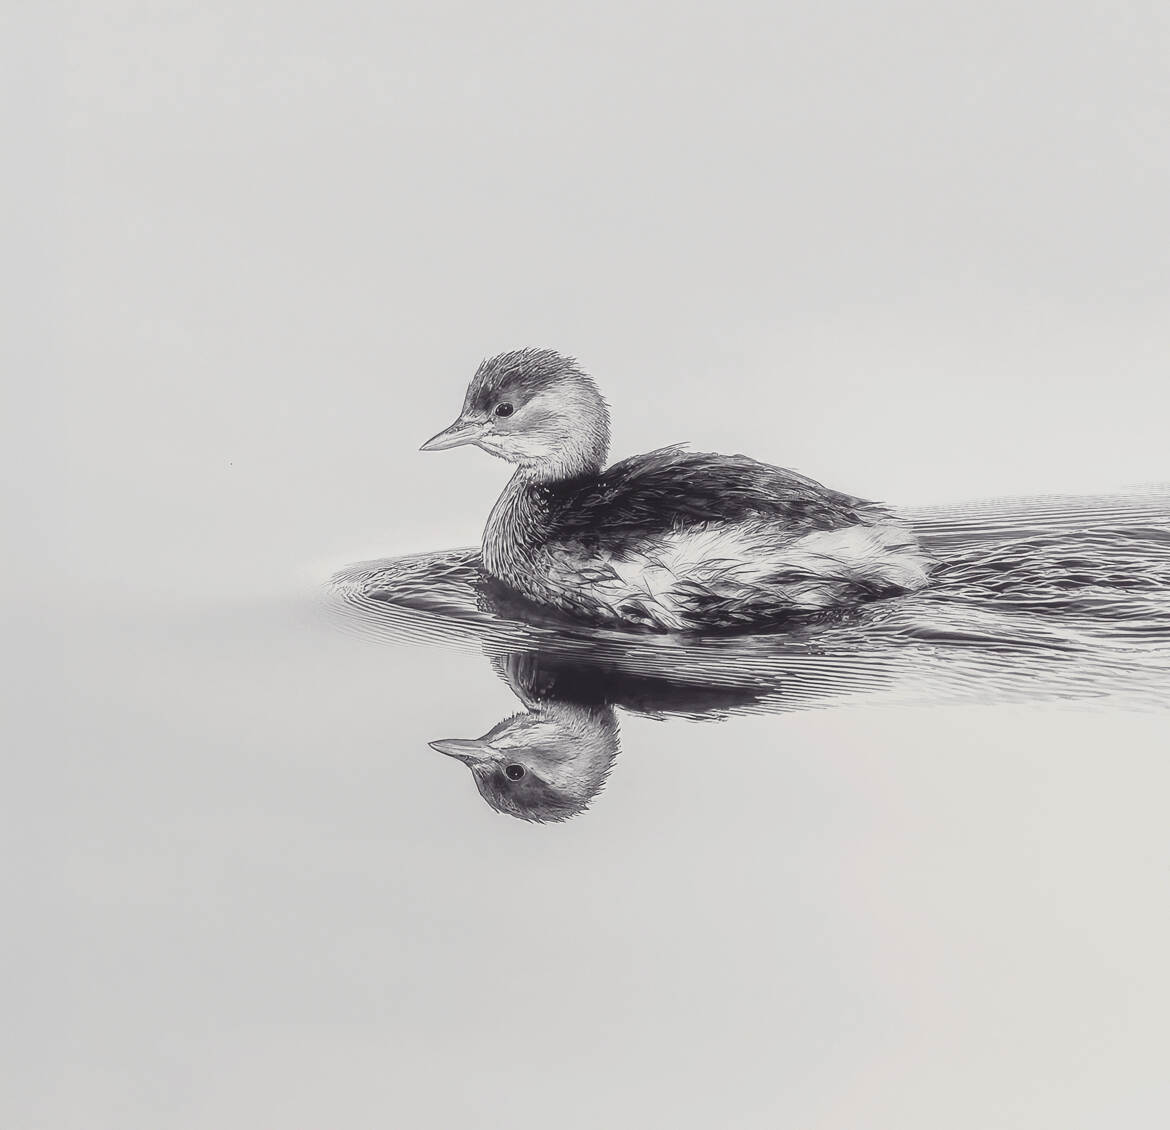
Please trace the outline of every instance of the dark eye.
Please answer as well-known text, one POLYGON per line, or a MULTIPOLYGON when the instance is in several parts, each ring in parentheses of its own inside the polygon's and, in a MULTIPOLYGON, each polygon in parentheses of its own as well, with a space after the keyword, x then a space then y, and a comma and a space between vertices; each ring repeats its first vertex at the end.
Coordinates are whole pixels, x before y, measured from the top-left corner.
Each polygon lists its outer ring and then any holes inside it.
POLYGON ((505 773, 508 779, 515 781, 521 779, 525 774, 525 768, 518 764, 511 764, 505 767, 505 773))
POLYGON ((500 403, 495 409, 495 415, 502 417, 506 417, 512 415, 514 410, 513 406, 508 403, 500 403))

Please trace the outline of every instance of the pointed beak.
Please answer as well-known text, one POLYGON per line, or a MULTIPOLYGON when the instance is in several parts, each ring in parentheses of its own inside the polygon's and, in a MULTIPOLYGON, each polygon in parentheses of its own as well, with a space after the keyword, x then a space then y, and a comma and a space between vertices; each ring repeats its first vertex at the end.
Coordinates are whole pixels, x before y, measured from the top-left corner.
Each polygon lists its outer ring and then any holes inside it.
POLYGON ((460 417, 454 423, 425 442, 421 447, 420 451, 438 451, 475 443, 486 434, 488 426, 486 422, 473 421, 460 417))
POLYGON ((483 759, 491 754, 491 748, 487 743, 477 739, 441 739, 428 743, 431 748, 445 755, 458 759, 466 764, 483 759))

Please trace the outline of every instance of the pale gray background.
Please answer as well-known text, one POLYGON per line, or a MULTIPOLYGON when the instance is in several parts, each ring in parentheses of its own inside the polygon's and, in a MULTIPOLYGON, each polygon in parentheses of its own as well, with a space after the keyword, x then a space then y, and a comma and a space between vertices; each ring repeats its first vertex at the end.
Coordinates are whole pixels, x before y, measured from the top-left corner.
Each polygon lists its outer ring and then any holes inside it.
POLYGON ((4 114, 12 132, 6 189, 5 495, 15 547, 5 553, 5 1039, 0 1121, 18 1128, 649 1127, 1164 1127, 1169 1116, 1166 718, 1040 708, 852 709, 704 726, 627 721, 615 777, 589 816, 543 830, 493 815, 426 739, 478 733, 516 705, 481 658, 358 643, 315 618, 313 584, 346 560, 472 542, 508 470, 477 451, 419 456, 416 445, 450 420, 480 356, 527 343, 578 354, 613 401, 617 455, 677 440, 754 454, 868 496, 908 502, 1165 480, 1170 336, 1170 21, 1160 3, 450 4, 240 2, 7 5, 4 114))

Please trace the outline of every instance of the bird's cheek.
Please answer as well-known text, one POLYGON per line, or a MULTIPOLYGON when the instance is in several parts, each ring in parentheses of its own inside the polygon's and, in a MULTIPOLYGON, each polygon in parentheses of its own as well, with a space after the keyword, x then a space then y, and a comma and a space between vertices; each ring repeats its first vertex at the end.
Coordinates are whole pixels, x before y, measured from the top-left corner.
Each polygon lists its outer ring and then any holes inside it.
POLYGON ((516 461, 542 457, 547 452, 547 447, 539 438, 525 433, 497 434, 490 437, 491 450, 502 457, 516 461))
POLYGON ((479 446, 485 450, 495 455, 506 456, 509 451, 509 438, 489 431, 479 442, 479 446))

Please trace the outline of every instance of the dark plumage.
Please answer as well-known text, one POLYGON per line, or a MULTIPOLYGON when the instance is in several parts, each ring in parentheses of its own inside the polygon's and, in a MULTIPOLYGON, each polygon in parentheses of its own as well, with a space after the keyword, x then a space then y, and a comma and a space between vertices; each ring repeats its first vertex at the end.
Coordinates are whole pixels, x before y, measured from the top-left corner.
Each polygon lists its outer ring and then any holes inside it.
POLYGON ((552 536, 563 538, 589 538, 604 529, 608 543, 615 547, 652 533, 712 522, 736 522, 752 517, 781 518, 793 532, 836 529, 857 523, 882 512, 871 503, 828 489, 800 474, 761 463, 742 455, 727 456, 689 451, 677 444, 623 460, 596 475, 548 484, 552 536))
POLYGON ((469 385, 465 396, 464 413, 477 412, 490 413, 499 402, 519 403, 528 401, 542 392, 553 390, 567 379, 590 381, 576 360, 546 349, 525 349, 499 355, 481 362, 469 385))
POLYGON ((739 629, 851 607, 862 601, 922 587, 927 582, 927 559, 910 532, 881 507, 827 488, 806 477, 747 458, 688 452, 677 446, 626 459, 603 471, 609 436, 608 408, 593 383, 576 362, 549 351, 525 350, 484 361, 470 384, 460 420, 423 446, 428 450, 470 442, 520 465, 490 515, 483 538, 483 563, 488 573, 525 598, 587 620, 661 630, 739 629))

